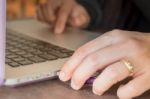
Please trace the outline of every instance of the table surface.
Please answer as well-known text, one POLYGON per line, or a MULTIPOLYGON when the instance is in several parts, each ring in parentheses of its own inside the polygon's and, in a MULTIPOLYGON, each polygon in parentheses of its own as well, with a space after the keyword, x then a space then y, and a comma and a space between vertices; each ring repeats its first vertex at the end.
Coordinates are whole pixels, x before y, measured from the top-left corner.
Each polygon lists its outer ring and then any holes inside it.
MULTIPOLYGON (((85 87, 78 91, 73 90, 68 83, 65 83, 61 82, 57 79, 52 79, 54 80, 49 80, 36 83, 26 85, 12 88, 8 87, 1 87, 0 90, 0 99, 63 99, 61 98, 66 99, 119 99, 116 96, 116 90, 114 90, 118 88, 113 88, 109 91, 107 92, 102 96, 98 96, 93 94, 91 90, 91 87, 85 87)), ((146 92, 145 95, 138 98, 136 99, 150 99, 150 92, 146 92)), ((118 87, 117 85, 116 87, 118 87)))

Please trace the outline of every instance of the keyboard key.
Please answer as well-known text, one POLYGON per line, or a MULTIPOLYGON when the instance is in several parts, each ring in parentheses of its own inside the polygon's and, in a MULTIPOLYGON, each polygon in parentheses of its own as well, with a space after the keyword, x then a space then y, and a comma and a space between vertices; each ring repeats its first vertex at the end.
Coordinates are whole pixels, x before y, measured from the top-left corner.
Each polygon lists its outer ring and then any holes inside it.
POLYGON ((11 60, 14 60, 16 62, 24 61, 25 59, 26 58, 18 57, 11 60))
POLYGON ((31 60, 33 62, 37 63, 41 62, 45 62, 46 60, 37 56, 35 56, 28 59, 31 60))
POLYGON ((39 50, 36 50, 32 52, 34 55, 40 55, 44 53, 39 50))
POLYGON ((23 55, 22 56, 22 57, 27 58, 33 57, 34 55, 30 53, 28 53, 23 55))
POLYGON ((33 64, 33 62, 29 60, 26 60, 18 62, 22 65, 28 65, 33 64))
POLYGON ((22 39, 18 39, 19 42, 22 43, 26 42, 28 40, 22 39))
POLYGON ((7 56, 6 57, 10 59, 17 58, 18 56, 19 55, 11 54, 7 56))
POLYGON ((13 46, 14 46, 18 44, 19 43, 12 40, 11 40, 7 42, 6 43, 13 46))
POLYGON ((24 45, 23 44, 19 44, 15 46, 15 47, 20 49, 24 47, 24 45))
POLYGON ((22 51, 15 53, 19 55, 24 55, 28 53, 26 52, 22 50, 22 51))
POLYGON ((26 45, 30 45, 32 43, 29 41, 24 41, 26 42, 21 42, 26 45))
POLYGON ((16 62, 12 62, 7 64, 10 65, 12 67, 19 67, 20 65, 20 64, 16 62))
POLYGON ((5 60, 7 64, 13 62, 11 59, 6 58, 6 60, 5 60))
POLYGON ((10 49, 10 52, 14 52, 15 53, 20 51, 21 50, 17 48, 14 48, 10 49))
POLYGON ((39 57, 49 60, 54 60, 59 59, 57 57, 50 54, 41 54, 43 55, 39 55, 39 57))
POLYGON ((10 50, 14 48, 13 46, 9 45, 10 46, 6 46, 6 50, 10 50))
POLYGON ((38 50, 44 51, 48 51, 47 52, 54 50, 50 47, 45 47, 38 50))
POLYGON ((24 45, 24 47, 23 45, 21 49, 23 50, 27 50, 28 51, 32 49, 31 47, 24 45))
POLYGON ((65 58, 71 56, 66 53, 64 53, 57 51, 54 50, 52 51, 47 52, 49 53, 60 58, 65 58))
POLYGON ((32 47, 33 47, 33 48, 38 46, 38 44, 34 43, 33 43, 28 46, 32 47))
POLYGON ((13 53, 11 52, 7 50, 6 50, 5 54, 6 52, 6 56, 11 55, 13 53))

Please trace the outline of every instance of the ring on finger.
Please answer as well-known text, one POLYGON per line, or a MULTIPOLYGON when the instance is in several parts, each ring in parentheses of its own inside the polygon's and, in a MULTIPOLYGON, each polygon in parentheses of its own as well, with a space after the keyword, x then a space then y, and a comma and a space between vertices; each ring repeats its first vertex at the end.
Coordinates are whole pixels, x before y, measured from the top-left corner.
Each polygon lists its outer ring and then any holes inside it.
POLYGON ((125 65, 129 72, 132 77, 134 71, 134 67, 129 61, 123 60, 122 59, 122 63, 125 65))

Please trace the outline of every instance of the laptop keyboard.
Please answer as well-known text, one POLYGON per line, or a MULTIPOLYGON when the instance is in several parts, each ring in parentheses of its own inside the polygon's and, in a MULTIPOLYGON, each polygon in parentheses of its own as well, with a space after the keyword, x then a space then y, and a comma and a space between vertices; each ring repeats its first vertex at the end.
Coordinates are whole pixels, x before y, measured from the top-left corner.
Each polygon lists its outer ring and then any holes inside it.
POLYGON ((64 48, 48 43, 32 38, 21 34, 17 35, 18 34, 7 33, 6 38, 6 64, 7 64, 12 67, 16 67, 29 65, 31 64, 38 63, 60 59, 70 57, 73 53, 73 51, 68 49, 64 48))

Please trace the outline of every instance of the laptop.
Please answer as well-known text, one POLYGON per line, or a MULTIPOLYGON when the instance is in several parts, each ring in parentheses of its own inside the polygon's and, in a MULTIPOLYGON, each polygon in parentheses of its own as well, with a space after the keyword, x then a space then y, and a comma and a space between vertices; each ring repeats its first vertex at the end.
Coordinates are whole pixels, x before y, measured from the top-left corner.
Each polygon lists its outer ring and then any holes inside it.
POLYGON ((97 37, 100 34, 92 33, 88 32, 70 28, 67 29, 62 35, 54 34, 50 26, 44 23, 42 23, 34 19, 26 19, 24 20, 19 20, 7 22, 6 41, 6 55, 5 76, 5 80, 4 85, 9 86, 15 86, 28 83, 49 79, 53 78, 57 76, 57 73, 63 65, 69 58, 74 52, 74 51, 82 45, 91 40, 97 37))
POLYGON ((61 35, 57 35, 53 33, 49 25, 40 22, 34 19, 30 19, 11 21, 7 22, 7 28, 6 25, 6 0, 0 0, 0 54, 0 82, 1 86, 2 84, 6 86, 16 86, 33 82, 42 81, 42 80, 51 79, 57 76, 57 73, 63 65, 69 58, 74 52, 76 49, 85 43, 97 37, 99 35, 98 34, 69 28, 61 35))

